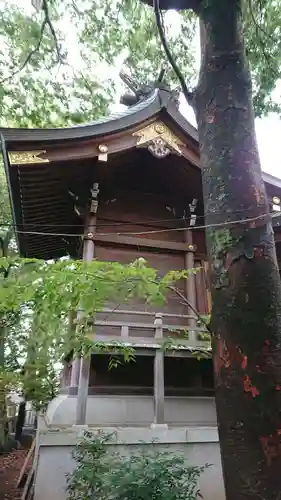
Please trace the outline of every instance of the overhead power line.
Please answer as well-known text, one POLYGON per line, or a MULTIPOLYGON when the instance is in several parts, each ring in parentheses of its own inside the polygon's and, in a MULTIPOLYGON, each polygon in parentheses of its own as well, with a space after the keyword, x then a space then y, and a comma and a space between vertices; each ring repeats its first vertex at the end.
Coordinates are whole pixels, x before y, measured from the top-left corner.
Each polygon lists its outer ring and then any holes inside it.
MULTIPOLYGON (((203 225, 172 228, 166 229, 160 229, 144 231, 137 231, 107 232, 101 232, 95 233, 99 236, 106 236, 113 235, 122 236, 129 235, 134 236, 152 234, 158 234, 177 231, 178 232, 189 230, 195 230, 212 228, 225 227, 230 227, 234 225, 242 225, 248 223, 255 222, 269 216, 273 219, 273 218, 280 217, 280 212, 275 212, 273 213, 264 213, 258 216, 236 220, 233 220, 217 223, 203 225)), ((70 237, 83 237, 88 233, 65 233, 53 232, 35 231, 21 230, 15 229, 15 234, 35 235, 39 236, 70 237)))
MULTIPOLYGON (((119 219, 108 219, 105 217, 103 217, 97 221, 97 227, 108 227, 129 226, 140 225, 149 226, 155 223, 178 222, 188 222, 190 218, 190 214, 180 217, 164 218, 139 220, 133 221, 123 221, 119 219), (111 222, 100 222, 106 220, 111 222)), ((35 223, 31 222, 23 223, 12 223, 9 221, 5 222, 1 222, 0 227, 6 227, 23 228, 23 229, 27 226, 28 228, 37 227, 51 228, 62 227, 66 228, 69 227, 73 228, 76 227, 81 228, 83 223, 76 224, 70 223, 35 223)), ((203 219, 207 216, 216 216, 221 214, 223 212, 215 211, 210 214, 200 215, 196 215, 196 220, 203 219)), ((242 209, 234 210, 230 213, 244 213, 253 209, 251 208, 244 208, 242 209)), ((281 212, 279 212, 280 217, 281 219, 281 212)), ((271 213, 277 213, 276 211, 271 213)))

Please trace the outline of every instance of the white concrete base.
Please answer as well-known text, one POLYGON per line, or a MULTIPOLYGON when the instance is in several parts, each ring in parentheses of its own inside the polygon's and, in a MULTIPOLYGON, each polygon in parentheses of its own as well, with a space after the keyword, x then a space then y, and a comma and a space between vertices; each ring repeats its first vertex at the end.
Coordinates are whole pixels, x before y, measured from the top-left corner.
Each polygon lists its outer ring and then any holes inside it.
MULTIPOLYGON (((159 428, 159 426, 154 428, 136 427, 132 428, 116 427, 103 427, 103 430, 113 435, 113 441, 109 446, 111 450, 126 455, 135 453, 142 448, 149 450, 157 448, 161 450, 167 450, 175 454, 185 455, 188 464, 201 466, 207 463, 213 465, 205 471, 201 477, 199 485, 203 496, 205 500, 225 500, 225 496, 222 477, 220 454, 217 429, 209 427, 202 428, 196 427, 159 428)), ((74 426, 63 429, 53 429, 43 428, 41 419, 41 430, 38 431, 37 444, 38 463, 35 484, 35 491, 34 500, 48 500, 52 498, 56 500, 66 500, 66 474, 72 472, 76 464, 71 456, 75 445, 81 436, 81 427, 74 426)), ((98 432, 98 428, 92 428, 93 433, 98 432)))
MULTIPOLYGON (((150 426, 154 420, 154 405, 153 396, 120 396, 99 395, 95 396, 88 396, 87 404, 86 423, 88 425, 99 427, 109 426, 150 426)), ((165 423, 169 426, 216 426, 216 418, 215 403, 213 398, 203 397, 165 397, 164 418, 165 423)), ((49 404, 46 417, 50 425, 57 426, 71 426, 76 424, 76 409, 77 397, 73 396, 59 395, 49 404)))
POLYGON ((150 427, 153 429, 159 429, 166 430, 168 429, 168 425, 166 424, 162 424, 152 423, 150 427))

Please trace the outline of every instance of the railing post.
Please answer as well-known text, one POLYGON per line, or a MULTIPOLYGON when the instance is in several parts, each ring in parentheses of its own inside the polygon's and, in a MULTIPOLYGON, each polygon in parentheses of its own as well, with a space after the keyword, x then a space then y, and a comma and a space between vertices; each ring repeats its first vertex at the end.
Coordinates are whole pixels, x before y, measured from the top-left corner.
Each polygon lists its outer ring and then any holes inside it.
POLYGON ((122 325, 121 328, 121 338, 124 339, 128 339, 129 335, 129 326, 125 325, 122 325))
MULTIPOLYGON (((164 401, 165 397, 164 390, 164 352, 161 348, 157 348, 155 353, 154 362, 154 425, 164 425, 164 401)), ((162 313, 156 313, 154 322, 155 326, 155 339, 163 339, 163 328, 162 313)))

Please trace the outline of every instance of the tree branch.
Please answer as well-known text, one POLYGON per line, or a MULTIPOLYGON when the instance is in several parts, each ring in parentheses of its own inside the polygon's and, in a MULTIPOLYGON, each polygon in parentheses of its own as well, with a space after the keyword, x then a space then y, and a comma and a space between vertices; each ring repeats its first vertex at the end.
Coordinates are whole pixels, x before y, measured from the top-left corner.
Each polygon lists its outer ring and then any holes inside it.
POLYGON ((40 50, 40 48, 43 38, 45 28, 47 23, 46 19, 44 19, 42 25, 41 24, 40 36, 37 44, 33 50, 28 54, 25 60, 19 68, 12 73, 12 74, 0 81, 0 85, 1 85, 12 78, 17 74, 21 72, 27 65, 35 54, 36 53, 40 50))
POLYGON ((260 44, 263 55, 269 66, 271 70, 278 79, 280 76, 280 74, 272 68, 271 61, 270 62, 271 57, 270 53, 268 53, 266 46, 266 44, 262 38, 261 34, 259 33, 262 33, 273 42, 275 43, 274 37, 263 28, 257 21, 255 17, 252 2, 252 0, 248 0, 249 12, 256 30, 256 34, 259 39, 260 44))
POLYGON ((52 23, 49 12, 49 8, 48 5, 47 0, 43 0, 42 8, 44 12, 45 16, 45 21, 47 25, 48 25, 52 35, 55 45, 56 53, 57 51, 58 62, 62 62, 63 64, 63 59, 61 53, 60 48, 55 29, 52 23))
POLYGON ((168 60, 176 75, 181 85, 182 91, 188 103, 195 111, 195 92, 188 89, 185 81, 184 77, 179 69, 169 48, 167 41, 163 24, 163 21, 160 9, 160 0, 153 0, 153 4, 155 15, 157 28, 162 45, 165 52, 168 60))
POLYGON ((39 51, 42 43, 44 32, 47 24, 49 28, 54 41, 57 55, 57 62, 65 63, 62 57, 59 44, 57 37, 56 32, 51 20, 47 0, 43 0, 42 9, 44 13, 44 19, 42 23, 40 31, 40 35, 36 46, 27 56, 25 60, 19 68, 12 72, 12 74, 0 81, 0 85, 8 81, 23 70, 28 64, 31 60, 34 55, 39 51))
POLYGON ((194 313, 198 319, 205 327, 211 335, 212 336, 214 336, 214 332, 213 332, 208 324, 191 303, 180 290, 179 291, 176 287, 170 286, 170 290, 176 293, 183 301, 194 313))

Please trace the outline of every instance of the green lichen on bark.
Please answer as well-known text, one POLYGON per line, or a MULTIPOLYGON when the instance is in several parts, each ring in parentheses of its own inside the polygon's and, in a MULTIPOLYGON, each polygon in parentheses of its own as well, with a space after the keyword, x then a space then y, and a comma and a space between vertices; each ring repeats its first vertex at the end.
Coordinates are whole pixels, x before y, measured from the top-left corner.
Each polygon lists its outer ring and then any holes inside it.
POLYGON ((207 232, 207 244, 212 273, 212 294, 213 304, 211 325, 214 332, 214 356, 216 388, 216 402, 221 451, 227 500, 249 500, 253 498, 253 484, 255 498, 275 500, 279 497, 281 489, 281 419, 280 415, 281 395, 281 287, 276 258, 272 227, 267 205, 255 135, 250 76, 245 54, 241 25, 239 2, 227 2, 223 0, 209 0, 200 13, 202 40, 202 64, 196 96, 198 127, 203 179, 206 224, 214 227, 207 232))

